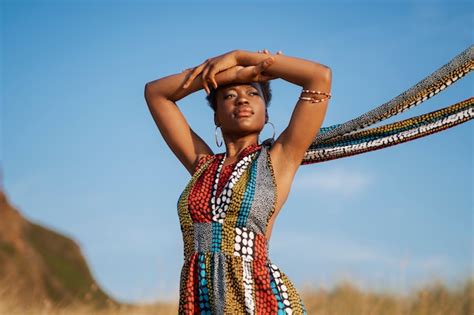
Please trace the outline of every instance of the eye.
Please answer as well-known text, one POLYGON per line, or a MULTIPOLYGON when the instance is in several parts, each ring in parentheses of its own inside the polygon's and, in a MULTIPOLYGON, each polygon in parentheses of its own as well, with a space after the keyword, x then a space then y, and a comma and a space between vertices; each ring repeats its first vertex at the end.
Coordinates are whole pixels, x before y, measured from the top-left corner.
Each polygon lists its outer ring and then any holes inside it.
MULTIPOLYGON (((255 95, 259 95, 259 93, 255 91, 251 91, 253 92, 248 93, 252 95, 253 93, 255 95)), ((235 96, 232 94, 227 94, 229 95, 225 95, 224 98, 225 99, 226 99, 230 96, 235 96)))

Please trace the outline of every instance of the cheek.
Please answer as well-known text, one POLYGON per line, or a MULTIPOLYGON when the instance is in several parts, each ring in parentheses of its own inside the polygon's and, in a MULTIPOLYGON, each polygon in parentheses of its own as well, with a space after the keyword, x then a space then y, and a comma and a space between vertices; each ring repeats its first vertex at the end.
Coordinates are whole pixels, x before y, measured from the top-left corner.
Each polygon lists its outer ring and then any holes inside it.
POLYGON ((263 119, 265 119, 266 113, 266 109, 264 104, 261 105, 263 106, 258 107, 258 111, 257 113, 259 117, 263 117, 263 119))
POLYGON ((231 115, 233 114, 232 107, 227 104, 225 104, 221 103, 216 111, 217 116, 220 118, 224 119, 228 119, 229 115, 231 115))

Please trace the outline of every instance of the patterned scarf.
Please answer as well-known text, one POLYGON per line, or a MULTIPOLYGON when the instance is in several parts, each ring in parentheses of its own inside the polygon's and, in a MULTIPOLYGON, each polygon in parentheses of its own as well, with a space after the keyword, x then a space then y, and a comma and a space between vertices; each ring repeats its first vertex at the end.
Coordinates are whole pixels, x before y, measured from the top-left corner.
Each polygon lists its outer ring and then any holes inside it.
MULTIPOLYGON (((416 106, 442 91, 474 69, 474 46, 473 44, 449 62, 398 96, 374 109, 356 118, 344 123, 322 128, 306 152, 301 165, 317 163, 372 151, 399 144, 435 133, 455 126, 470 120, 474 117, 474 96, 460 102, 433 112, 374 128, 364 129, 367 127, 416 106)), ((264 141, 272 141, 271 138, 264 141)))

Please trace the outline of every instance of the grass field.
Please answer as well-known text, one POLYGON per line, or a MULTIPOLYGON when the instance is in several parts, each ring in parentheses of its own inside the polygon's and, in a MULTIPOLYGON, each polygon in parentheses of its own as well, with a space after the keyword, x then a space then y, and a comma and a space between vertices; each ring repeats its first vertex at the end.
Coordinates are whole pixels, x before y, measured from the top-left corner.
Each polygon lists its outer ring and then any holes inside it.
MULTIPOLYGON (((363 315, 409 315, 474 315, 474 279, 470 279, 456 289, 449 290, 441 282, 433 282, 413 292, 407 296, 375 292, 364 291, 349 282, 342 282, 329 291, 322 289, 305 289, 300 292, 309 314, 326 315, 363 315)), ((178 313, 177 304, 166 304, 158 303, 150 305, 138 305, 130 306, 124 305, 98 310, 82 305, 64 307, 60 308, 44 303, 34 307, 24 308, 20 300, 0 299, 0 314, 5 315, 88 315, 147 315, 156 314, 165 315, 178 313)))

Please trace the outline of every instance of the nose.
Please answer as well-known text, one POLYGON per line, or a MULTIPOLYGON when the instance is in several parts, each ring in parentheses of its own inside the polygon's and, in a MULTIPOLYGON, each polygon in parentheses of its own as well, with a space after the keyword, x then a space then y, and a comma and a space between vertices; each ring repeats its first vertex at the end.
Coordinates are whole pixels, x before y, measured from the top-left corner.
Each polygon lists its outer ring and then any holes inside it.
POLYGON ((244 97, 246 96, 242 94, 238 97, 237 102, 238 105, 245 104, 249 104, 249 103, 246 97, 244 97))

